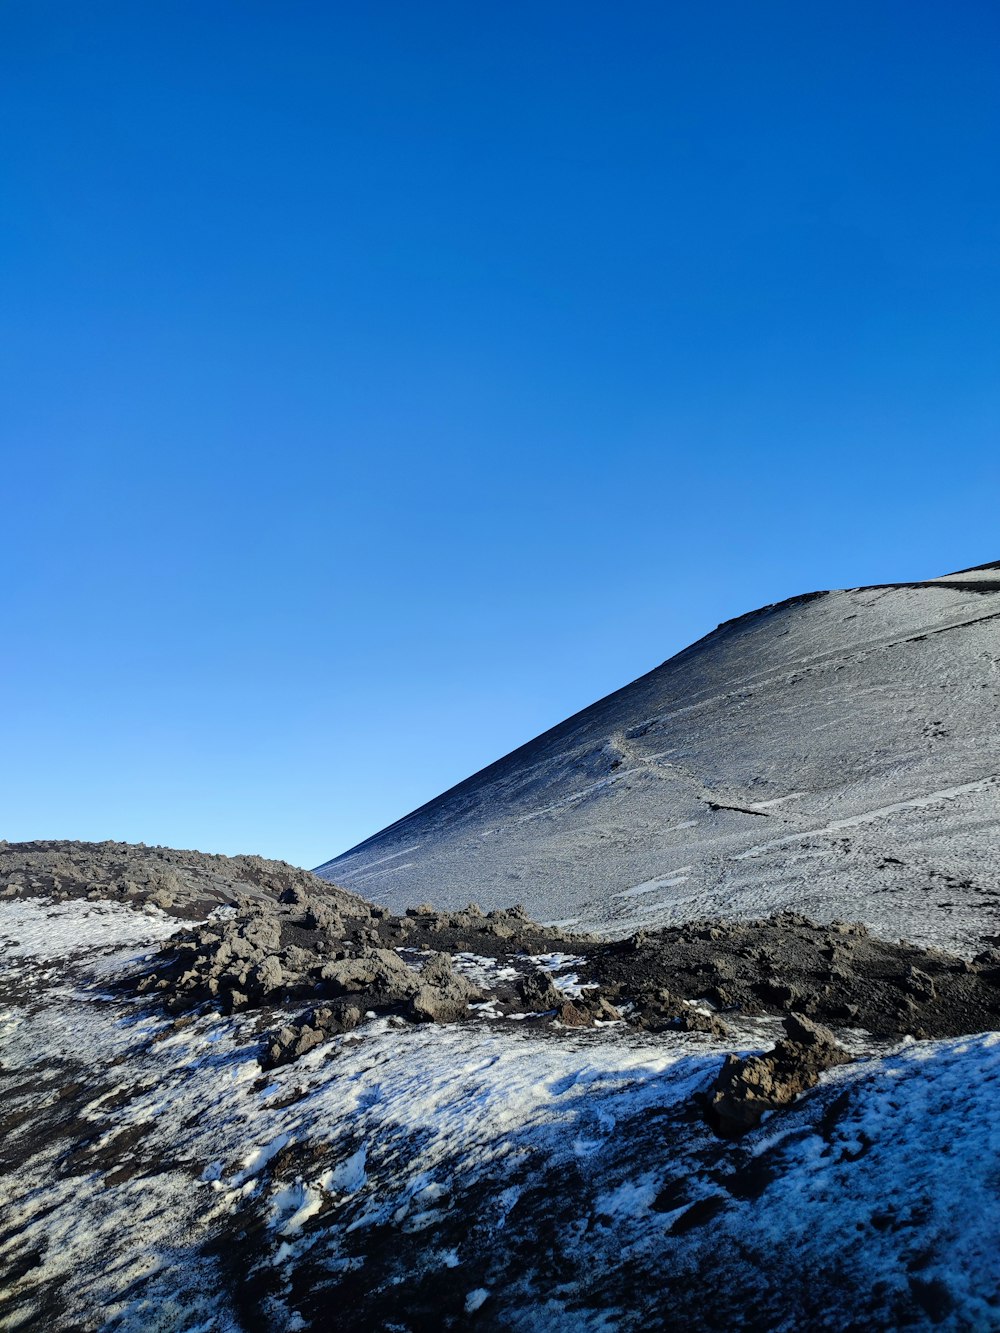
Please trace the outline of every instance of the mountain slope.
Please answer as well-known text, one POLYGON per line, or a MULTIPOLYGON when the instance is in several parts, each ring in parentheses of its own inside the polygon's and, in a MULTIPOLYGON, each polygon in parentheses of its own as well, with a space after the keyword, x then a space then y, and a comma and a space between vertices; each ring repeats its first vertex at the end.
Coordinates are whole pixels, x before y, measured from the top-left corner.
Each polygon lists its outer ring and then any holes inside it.
POLYGON ((535 916, 613 932, 711 914, 745 917, 789 906, 821 919, 863 919, 881 934, 966 947, 1000 928, 1000 737, 1000 563, 930 581, 809 594, 731 620, 645 676, 560 724, 318 870, 320 875, 398 909, 428 899, 450 908, 475 898, 489 908, 525 901, 535 916))

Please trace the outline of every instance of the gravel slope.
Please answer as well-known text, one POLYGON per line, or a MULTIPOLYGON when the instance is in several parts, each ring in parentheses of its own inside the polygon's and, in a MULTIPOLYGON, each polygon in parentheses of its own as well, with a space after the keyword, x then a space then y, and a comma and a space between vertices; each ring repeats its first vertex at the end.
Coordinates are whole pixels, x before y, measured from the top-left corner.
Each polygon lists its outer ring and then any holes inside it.
POLYGON ((884 936, 976 952, 983 936, 1000 932, 1000 567, 990 566, 933 581, 805 595, 729 622, 652 672, 551 730, 316 871, 395 910, 426 900, 454 908, 474 894, 488 908, 525 901, 535 917, 608 933, 714 915, 737 919, 791 907, 819 920, 858 919, 884 936))

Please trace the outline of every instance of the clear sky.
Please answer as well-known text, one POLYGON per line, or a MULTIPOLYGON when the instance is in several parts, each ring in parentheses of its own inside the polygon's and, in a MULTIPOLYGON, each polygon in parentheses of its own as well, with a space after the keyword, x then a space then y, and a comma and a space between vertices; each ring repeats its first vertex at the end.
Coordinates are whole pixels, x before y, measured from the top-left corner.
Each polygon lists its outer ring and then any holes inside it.
POLYGON ((314 866, 565 716, 654 666, 726 617, 803 590, 925 577, 999 558, 1000 11, 993 0, 665 3, 226 0, 6 0, 0 10, 0 446, 3 462, 0 837, 116 837, 230 852, 252 850, 314 866))

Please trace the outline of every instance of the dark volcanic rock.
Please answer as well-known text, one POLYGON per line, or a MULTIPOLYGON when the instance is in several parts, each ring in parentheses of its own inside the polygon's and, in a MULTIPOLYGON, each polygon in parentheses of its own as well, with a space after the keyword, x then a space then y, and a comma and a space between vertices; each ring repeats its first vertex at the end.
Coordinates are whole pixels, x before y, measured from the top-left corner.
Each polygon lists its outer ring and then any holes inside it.
POLYGON ((523 1002, 521 1011, 531 1013, 544 1013, 558 1009, 564 1000, 562 994, 553 984, 548 974, 539 969, 521 976, 515 985, 515 991, 519 1000, 523 1002))
POLYGON ((292 1023, 283 1026, 265 1037, 261 1062, 264 1068, 271 1068, 294 1060, 331 1037, 351 1030, 359 1025, 363 1017, 361 1009, 354 1005, 342 1004, 315 1007, 298 1016, 292 1023))
POLYGON ((545 1010, 568 1025, 583 1026, 618 1014, 600 997, 575 1005, 529 959, 525 950, 560 951, 568 940, 533 923, 518 908, 486 917, 472 906, 463 913, 443 915, 428 907, 413 909, 401 918, 347 895, 334 902, 312 896, 299 884, 292 884, 267 903, 247 898, 200 924, 175 934, 153 957, 150 969, 132 983, 138 991, 158 998, 175 1014, 210 1003, 232 1013, 306 999, 311 1007, 264 1036, 263 1063, 273 1065, 293 1060, 328 1038, 357 1026, 364 1015, 396 1015, 417 1022, 453 1023, 470 1017, 470 1006, 487 996, 455 967, 450 952, 426 946, 454 939, 472 952, 485 953, 483 927, 490 953, 529 970, 514 987, 498 988, 497 1001, 513 1012, 545 1010))
POLYGON ((457 1022, 482 995, 448 959, 459 954, 503 964, 503 977, 489 986, 496 1010, 534 1015, 536 1021, 578 1028, 621 1018, 648 1032, 686 1031, 726 1039, 725 1014, 804 1014, 821 1023, 865 1028, 876 1037, 941 1037, 994 1029, 1000 1009, 1000 953, 993 938, 973 961, 871 936, 862 924, 839 922, 821 926, 792 911, 751 922, 702 921, 662 930, 643 930, 616 944, 540 926, 520 906, 485 913, 476 903, 448 912, 424 904, 398 916, 293 867, 255 857, 223 857, 114 843, 59 843, 0 845, 0 892, 15 896, 107 898, 203 919, 172 938, 137 985, 177 1013, 209 1002, 236 1013, 294 1001, 313 1005, 341 1000, 365 1013, 398 1014, 415 1021, 457 1022), (533 959, 548 953, 573 954, 585 990, 571 999, 533 959))
POLYGON ((851 1058, 838 1044, 829 1030, 801 1015, 794 1014, 785 1019, 786 1036, 768 1053, 745 1058, 729 1054, 708 1097, 708 1119, 722 1136, 735 1137, 756 1126, 765 1112, 787 1106, 803 1092, 816 1084, 822 1072, 837 1065, 848 1063, 851 1058))
POLYGON ((337 910, 362 902, 355 896, 300 868, 254 855, 229 857, 190 850, 109 841, 94 843, 54 840, 19 843, 0 842, 0 897, 47 896, 59 901, 74 898, 103 899, 137 905, 149 904, 181 919, 200 920, 216 907, 241 900, 271 903, 277 899, 312 898, 337 910))
POLYGON ((436 953, 426 963, 418 978, 420 984, 410 999, 407 1010, 408 1015, 418 1021, 428 1021, 446 1023, 455 1022, 468 1015, 468 1004, 485 999, 483 992, 454 970, 450 954, 436 953))
POLYGON ((676 998, 669 990, 661 988, 655 991, 640 991, 631 1020, 635 1025, 649 1032, 682 1031, 703 1033, 720 1037, 729 1036, 728 1029, 723 1020, 716 1015, 689 1002, 676 998))
POLYGON ((665 1031, 682 1017, 682 999, 707 999, 719 1010, 735 1010, 747 1015, 803 1013, 819 1022, 863 1028, 881 1039, 911 1035, 945 1037, 995 1029, 1000 1011, 1000 971, 989 952, 972 962, 943 952, 877 939, 858 923, 819 925, 796 913, 783 913, 767 919, 740 923, 697 922, 675 928, 641 932, 630 939, 589 949, 586 977, 618 986, 635 1004, 633 1021, 649 1031, 665 1031))

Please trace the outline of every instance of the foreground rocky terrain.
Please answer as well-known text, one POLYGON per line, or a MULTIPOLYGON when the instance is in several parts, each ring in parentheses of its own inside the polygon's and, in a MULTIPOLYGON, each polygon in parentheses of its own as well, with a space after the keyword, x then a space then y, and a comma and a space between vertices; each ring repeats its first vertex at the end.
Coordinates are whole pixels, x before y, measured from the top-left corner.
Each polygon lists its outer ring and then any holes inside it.
POLYGON ((114 844, 0 845, 0 1327, 14 1329, 535 1329, 1000 1327, 1000 1147, 993 1110, 1000 1085, 1000 954, 989 936, 962 955, 879 938, 860 923, 819 923, 789 912, 749 921, 700 920, 611 940, 533 922, 523 908, 413 906, 399 915, 283 863, 114 844))

